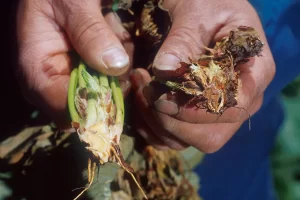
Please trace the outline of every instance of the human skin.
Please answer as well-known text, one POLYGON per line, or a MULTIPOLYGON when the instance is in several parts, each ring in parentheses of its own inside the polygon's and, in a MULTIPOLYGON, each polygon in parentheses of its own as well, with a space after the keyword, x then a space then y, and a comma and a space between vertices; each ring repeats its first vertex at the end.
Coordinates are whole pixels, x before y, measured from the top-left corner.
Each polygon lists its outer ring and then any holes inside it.
POLYGON ((239 66, 240 71, 241 87, 238 94, 238 108, 231 108, 225 111, 221 116, 208 113, 203 109, 187 108, 178 106, 174 97, 172 100, 167 100, 167 95, 157 96, 156 92, 147 84, 152 80, 148 73, 142 69, 136 69, 132 75, 132 87, 136 91, 135 100, 140 112, 136 116, 136 121, 139 121, 137 128, 138 132, 148 141, 161 149, 168 147, 179 150, 187 147, 192 146, 206 153, 212 153, 218 151, 236 132, 246 119, 250 118, 247 112, 251 115, 258 111, 262 104, 264 91, 274 77, 275 71, 275 64, 271 53, 260 21, 255 10, 248 1, 242 0, 229 0, 221 1, 217 0, 205 1, 206 0, 174 1, 164 1, 164 7, 168 9, 173 19, 173 25, 167 37, 156 56, 153 65, 153 71, 156 76, 163 79, 163 70, 173 70, 177 68, 179 61, 189 62, 188 57, 195 59, 204 51, 204 47, 226 35, 233 29, 241 25, 254 27, 259 33, 264 44, 262 56, 254 58, 246 64, 239 66))
MULTIPOLYGON (((75 50, 93 68, 109 75, 122 75, 124 92, 129 85, 126 80, 131 64, 132 54, 134 47, 130 40, 130 36, 120 24, 115 16, 111 13, 105 16, 101 14, 101 1, 97 0, 22 0, 19 6, 18 17, 19 71, 21 83, 24 93, 29 101, 43 110, 60 128, 68 124, 66 104, 68 82, 72 64, 68 51, 75 50), (117 47, 120 53, 106 51, 117 47)), ((199 54, 203 52, 203 47, 227 34, 232 29, 241 25, 252 26, 258 31, 265 44, 261 57, 252 60, 244 66, 240 66, 242 87, 239 92, 238 106, 247 110, 250 114, 254 114, 261 106, 264 91, 274 76, 275 70, 275 65, 259 19, 255 11, 246 0, 212 0, 208 1, 202 0, 165 0, 163 6, 170 11, 173 22, 172 28, 159 51, 154 61, 154 69, 165 70, 177 69, 179 60, 188 62, 188 57, 196 59, 199 54)), ((142 69, 136 69, 130 74, 138 112, 136 112, 136 130, 153 145, 162 149, 169 147, 175 149, 181 149, 189 146, 193 146, 204 152, 210 153, 216 151, 224 145, 238 129, 248 116, 243 109, 228 109, 221 117, 207 113, 203 110, 189 109, 177 106, 176 99, 168 102, 164 95, 157 101, 155 92, 148 85, 151 79, 148 73, 142 69)), ((163 73, 154 70, 156 76, 161 77, 163 73)))
POLYGON ((130 66, 131 53, 133 49, 129 33, 123 28, 118 20, 113 13, 103 16, 101 12, 101 2, 98 0, 24 0, 19 3, 17 15, 17 31, 19 50, 19 69, 17 74, 21 83, 21 87, 25 97, 31 103, 39 108, 49 116, 56 124, 60 128, 68 128, 70 124, 67 107, 67 91, 70 73, 75 63, 74 63, 69 55, 70 51, 76 51, 90 66, 99 71, 109 75, 121 76, 123 90, 130 87, 129 81, 125 80, 128 75, 128 70, 130 66))

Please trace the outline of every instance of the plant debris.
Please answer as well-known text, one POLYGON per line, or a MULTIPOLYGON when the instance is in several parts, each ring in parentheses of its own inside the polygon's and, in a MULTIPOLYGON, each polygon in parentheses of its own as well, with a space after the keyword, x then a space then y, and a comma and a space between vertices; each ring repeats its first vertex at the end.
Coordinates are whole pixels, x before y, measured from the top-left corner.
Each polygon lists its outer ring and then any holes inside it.
POLYGON ((137 0, 135 1, 131 1, 131 7, 124 7, 116 10, 116 14, 118 15, 122 22, 124 28, 130 33, 132 40, 135 45, 134 66, 145 66, 148 68, 150 68, 154 58, 156 52, 159 48, 167 35, 171 26, 172 20, 170 15, 168 11, 163 6, 163 0, 137 0))
POLYGON ((157 45, 157 44, 161 43, 161 42, 163 38, 163 34, 159 32, 159 28, 157 23, 155 23, 154 19, 156 10, 158 9, 160 4, 161 4, 160 1, 156 1, 150 0, 145 4, 144 3, 144 8, 143 8, 140 16, 140 20, 138 21, 137 26, 135 33, 136 37, 143 37, 153 46, 157 45))
MULTIPOLYGON (((15 193, 17 190, 24 199, 71 199, 79 193, 78 191, 81 187, 89 178, 88 170, 82 160, 88 159, 89 155, 82 151, 83 145, 74 133, 74 129, 59 131, 48 124, 44 126, 29 127, 0 143, 0 156, 1 169, 0 174, 5 172, 12 175, 7 181, 1 176, 0 181, 4 181, 15 193), (55 190, 59 193, 53 193, 53 185, 55 185, 55 190), (82 176, 76 176, 82 173, 82 176)), ((143 155, 136 146, 141 144, 141 138, 137 138, 130 127, 126 126, 124 132, 121 136, 120 143, 120 148, 123 154, 124 160, 134 169, 136 177, 142 177, 137 179, 143 188, 147 189, 146 181, 152 184, 153 181, 149 180, 144 175, 146 171, 150 171, 147 163, 151 161, 154 168, 153 172, 157 171, 157 180, 163 182, 172 183, 174 176, 178 180, 186 179, 190 182, 183 184, 189 184, 194 187, 191 191, 196 192, 199 187, 199 179, 198 175, 192 172, 193 167, 201 162, 204 154, 193 148, 189 148, 183 151, 177 152, 174 151, 162 152, 153 149, 154 153, 150 154, 145 151, 151 149, 151 147, 146 148, 143 155), (183 170, 178 173, 177 166, 174 166, 170 160, 174 160, 179 163, 183 170), (162 167, 155 168, 155 165, 165 166, 165 170, 161 171, 162 167), (168 171, 176 171, 170 175, 168 171), (151 160, 149 156, 153 156, 151 160)), ((133 180, 124 169, 119 167, 117 164, 108 162, 104 165, 100 165, 97 171, 91 188, 87 190, 82 199, 90 199, 113 200, 122 199, 127 200, 139 200, 144 198, 141 192, 133 180)), ((179 185, 166 185, 167 189, 172 187, 175 188, 179 185)), ((153 194, 152 190, 148 190, 146 194, 153 194)), ((13 193, 9 198, 16 198, 13 193)))
POLYGON ((251 27, 241 26, 234 30, 230 31, 229 36, 225 37, 211 49, 206 47, 207 53, 200 56, 200 58, 196 61, 190 60, 191 64, 181 62, 181 67, 175 71, 168 71, 165 80, 157 80, 156 78, 152 84, 157 86, 166 85, 174 96, 174 92, 185 94, 187 99, 185 106, 195 106, 202 109, 206 109, 208 112, 216 114, 222 114, 227 109, 237 105, 238 89, 240 88, 239 71, 237 68, 238 64, 244 63, 248 62, 250 57, 259 56, 262 51, 263 44, 258 35, 258 33, 251 27))
MULTIPOLYGON (((147 197, 152 200, 199 200, 201 199, 197 193, 199 179, 195 182, 197 183, 191 184, 191 177, 196 178, 198 176, 192 173, 191 169, 185 166, 181 155, 178 151, 172 150, 161 151, 156 149, 149 145, 145 147, 142 155, 136 152, 129 158, 130 165, 135 168, 135 175, 146 193, 147 197)), ((116 182, 118 189, 113 195, 121 195, 131 200, 142 200, 143 196, 138 189, 126 175, 124 170, 119 170, 116 182)))

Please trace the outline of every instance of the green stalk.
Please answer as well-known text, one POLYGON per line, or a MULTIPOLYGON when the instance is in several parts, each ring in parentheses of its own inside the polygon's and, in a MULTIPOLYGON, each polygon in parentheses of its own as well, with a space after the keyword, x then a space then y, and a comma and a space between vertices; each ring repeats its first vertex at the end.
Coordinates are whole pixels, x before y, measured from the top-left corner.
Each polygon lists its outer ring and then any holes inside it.
POLYGON ((87 117, 85 125, 85 127, 90 127, 90 126, 95 124, 97 121, 97 103, 96 99, 88 97, 90 98, 88 98, 87 109, 87 117))
POLYGON ((98 83, 96 84, 99 84, 99 80, 97 76, 98 75, 93 75, 94 80, 98 83))
POLYGON ((71 119, 73 122, 77 122, 79 123, 80 118, 77 112, 74 99, 75 99, 75 95, 78 82, 78 69, 76 68, 72 70, 70 77, 69 85, 68 90, 68 105, 71 118, 71 119))
POLYGON ((177 82, 166 81, 164 84, 169 87, 173 89, 178 89, 182 87, 182 84, 176 83, 177 82))
POLYGON ((78 68, 78 78, 79 76, 78 81, 80 89, 81 88, 86 88, 86 83, 82 75, 82 72, 85 71, 86 71, 86 67, 84 63, 82 62, 84 61, 81 61, 78 68))
POLYGON ((107 87, 109 87, 109 83, 107 75, 103 74, 99 72, 99 79, 100 85, 107 87))
POLYGON ((73 70, 71 74, 68 95, 68 101, 69 109, 72 121, 76 122, 80 122, 81 120, 76 108, 75 102, 76 88, 87 88, 89 94, 87 99, 88 103, 86 113, 87 114, 86 121, 86 125, 91 125, 96 122, 97 114, 97 104, 96 106, 97 93, 103 92, 100 88, 110 88, 112 91, 112 95, 113 101, 116 106, 116 118, 115 123, 124 125, 124 103, 123 94, 117 77, 108 77, 107 75, 100 73, 96 76, 91 75, 86 69, 87 68, 84 62, 80 62, 78 68, 73 70))
POLYGON ((81 76, 86 85, 86 89, 87 88, 92 91, 100 92, 101 90, 101 86, 100 88, 98 81, 98 77, 96 81, 93 76, 89 74, 89 72, 85 69, 84 68, 81 72, 81 76))
POLYGON ((120 123, 121 124, 123 125, 124 123, 124 102, 122 90, 121 90, 119 82, 117 77, 109 77, 110 86, 112 90, 113 99, 116 106, 117 111, 116 114, 116 124, 120 123))

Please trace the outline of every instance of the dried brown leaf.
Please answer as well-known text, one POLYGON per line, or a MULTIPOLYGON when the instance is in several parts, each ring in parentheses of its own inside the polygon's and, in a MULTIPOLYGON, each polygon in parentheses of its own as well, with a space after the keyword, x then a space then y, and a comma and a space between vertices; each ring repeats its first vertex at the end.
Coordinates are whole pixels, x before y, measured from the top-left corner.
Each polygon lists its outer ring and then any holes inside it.
MULTIPOLYGON (((166 199, 170 200, 174 199, 185 199, 190 200, 195 199, 199 199, 197 192, 197 187, 190 184, 186 176, 186 171, 191 172, 183 162, 183 158, 181 156, 178 151, 172 150, 164 151, 160 151, 155 149, 151 146, 147 146, 142 154, 136 152, 129 160, 131 166, 136 166, 135 171, 135 175, 146 192, 148 199, 166 199), (143 162, 139 161, 143 159, 143 162)), ((118 178, 120 190, 124 191, 128 191, 127 183, 130 183, 130 191, 132 194, 133 199, 138 200, 143 199, 143 197, 140 193, 140 191, 136 189, 136 187, 124 173, 120 172, 118 178)))
POLYGON ((186 63, 181 63, 181 67, 177 70, 173 72, 165 72, 157 79, 154 81, 159 81, 168 87, 172 91, 179 91, 187 95, 185 103, 186 106, 194 106, 205 109, 210 113, 221 114, 227 109, 237 105, 239 84, 239 72, 236 68, 237 64, 247 62, 250 57, 259 56, 262 50, 263 44, 259 37, 257 32, 252 27, 241 26, 234 30, 230 31, 229 36, 223 38, 221 41, 216 43, 215 47, 211 49, 207 48, 207 54, 200 55, 200 58, 196 61, 192 61, 190 64, 186 63))

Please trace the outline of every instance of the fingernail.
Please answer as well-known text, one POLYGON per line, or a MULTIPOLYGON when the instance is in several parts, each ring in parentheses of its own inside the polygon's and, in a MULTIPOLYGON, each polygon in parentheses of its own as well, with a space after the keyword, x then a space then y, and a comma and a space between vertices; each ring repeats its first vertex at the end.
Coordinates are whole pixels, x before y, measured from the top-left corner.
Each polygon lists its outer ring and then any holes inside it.
POLYGON ((154 104, 157 111, 164 113, 168 115, 177 115, 179 112, 179 108, 177 104, 173 102, 165 100, 166 99, 160 99, 158 100, 154 103, 154 104))
POLYGON ((122 50, 118 48, 111 48, 113 49, 109 49, 104 52, 103 51, 102 57, 102 61, 108 69, 109 68, 123 68, 129 65, 129 56, 122 50))
POLYGON ((156 61, 154 63, 154 67, 158 69, 159 70, 175 70, 180 67, 180 62, 181 60, 176 55, 172 54, 162 54, 162 55, 158 57, 156 61))

